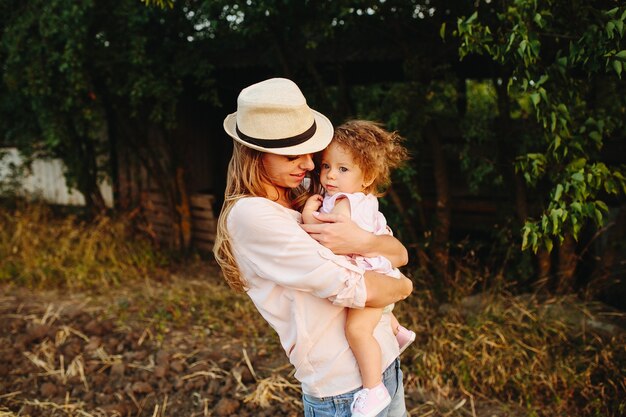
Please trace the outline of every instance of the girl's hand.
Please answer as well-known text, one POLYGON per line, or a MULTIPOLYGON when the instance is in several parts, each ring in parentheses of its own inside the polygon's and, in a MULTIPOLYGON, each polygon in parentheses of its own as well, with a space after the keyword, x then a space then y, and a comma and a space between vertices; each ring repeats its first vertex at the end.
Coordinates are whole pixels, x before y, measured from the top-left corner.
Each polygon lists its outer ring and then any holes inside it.
POLYGON ((314 224, 321 222, 315 217, 313 213, 318 211, 321 206, 323 202, 323 198, 320 194, 316 194, 309 197, 306 202, 302 210, 302 219, 304 224, 314 224))
POLYGON ((313 212, 318 211, 321 206, 323 201, 323 197, 322 196, 318 194, 314 194, 308 198, 304 206, 303 211, 308 211, 313 212))

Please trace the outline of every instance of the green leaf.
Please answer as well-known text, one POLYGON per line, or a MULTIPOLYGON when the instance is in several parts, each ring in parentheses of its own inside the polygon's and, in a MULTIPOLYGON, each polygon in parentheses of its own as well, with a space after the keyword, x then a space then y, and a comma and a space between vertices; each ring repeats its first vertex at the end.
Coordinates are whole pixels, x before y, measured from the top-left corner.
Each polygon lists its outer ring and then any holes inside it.
POLYGON ((528 238, 531 231, 531 229, 530 228, 525 226, 523 229, 522 249, 523 250, 524 250, 528 248, 528 238))
POLYGON ((556 236, 559 226, 559 215, 557 211, 558 210, 552 210, 550 214, 550 216, 552 223, 552 234, 556 236))
POLYGON ((621 79, 621 74, 623 66, 621 61, 615 60, 613 61, 612 62, 613 68, 617 74, 620 79, 621 79))
POLYGON ((624 22, 621 20, 616 20, 615 23, 615 25, 621 37, 622 35, 623 37, 624 26, 624 22))
POLYGON ((589 137, 595 142, 597 143, 601 143, 602 139, 602 135, 598 132, 597 131, 593 131, 589 133, 589 137))
POLYGON ((595 219, 594 219, 597 225, 602 225, 603 223, 603 217, 602 213, 599 209, 595 209, 594 211, 595 219))
POLYGON ((534 106, 537 107, 540 102, 541 98, 539 94, 537 93, 532 93, 531 95, 530 93, 530 98, 534 106))
POLYGON ((605 29, 608 37, 610 39, 614 38, 613 37, 613 31, 615 28, 615 24, 611 21, 607 22, 605 29))
POLYGON ((439 34, 442 40, 445 40, 445 34, 446 26, 446 22, 443 22, 440 28, 439 34))
POLYGON ((549 254, 551 252, 553 248, 553 242, 551 238, 547 236, 545 237, 544 238, 544 245, 549 254))
POLYGON ((587 160, 586 158, 577 158, 568 165, 568 169, 573 171, 574 170, 579 170, 586 166, 587 160))
POLYGON ((622 59, 626 59, 626 50, 622 50, 615 54, 616 57, 622 59))
POLYGON ((559 201, 562 195, 563 189, 563 188, 562 184, 557 184, 554 195, 554 201, 559 201))

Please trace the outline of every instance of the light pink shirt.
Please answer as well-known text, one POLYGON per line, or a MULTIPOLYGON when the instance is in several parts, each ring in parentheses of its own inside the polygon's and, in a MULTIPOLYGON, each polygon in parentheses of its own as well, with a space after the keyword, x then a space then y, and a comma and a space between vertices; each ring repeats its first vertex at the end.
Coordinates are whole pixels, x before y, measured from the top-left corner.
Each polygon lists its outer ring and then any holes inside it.
MULTIPOLYGON (((339 192, 332 195, 325 195, 319 212, 326 213, 331 213, 338 199, 344 198, 348 199, 350 208, 350 217, 358 226, 367 231, 379 235, 390 235, 391 233, 384 216, 379 210, 378 198, 372 194, 365 194, 361 192, 353 193, 347 193, 339 192)), ((387 258, 382 256, 370 257, 365 257, 358 255, 354 255, 350 257, 356 265, 361 266, 366 270, 371 270, 398 278, 400 277, 400 271, 392 266, 391 262, 387 258)))
MULTIPOLYGON (((247 293, 263 317, 278 334, 282 345, 296 371, 295 377, 302 383, 303 393, 317 397, 326 397, 345 393, 362 385, 358 367, 345 336, 346 307, 362 308, 367 296, 363 276, 364 270, 350 263, 345 257, 336 255, 318 243, 301 229, 301 213, 286 208, 265 198, 249 197, 236 201, 226 221, 236 261, 249 286, 247 293)), ((382 369, 387 368, 399 354, 398 345, 389 324, 390 315, 385 314, 373 332, 382 350, 382 369)))

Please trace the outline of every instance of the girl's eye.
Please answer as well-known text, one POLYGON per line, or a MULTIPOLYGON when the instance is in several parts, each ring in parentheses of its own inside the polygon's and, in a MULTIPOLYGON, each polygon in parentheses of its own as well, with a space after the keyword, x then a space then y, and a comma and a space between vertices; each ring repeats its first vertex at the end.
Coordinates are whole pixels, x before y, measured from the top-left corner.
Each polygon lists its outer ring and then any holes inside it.
POLYGON ((339 170, 341 172, 346 172, 349 170, 345 167, 340 167, 339 170))
POLYGON ((326 163, 321 163, 320 165, 322 169, 329 169, 329 165, 326 163))

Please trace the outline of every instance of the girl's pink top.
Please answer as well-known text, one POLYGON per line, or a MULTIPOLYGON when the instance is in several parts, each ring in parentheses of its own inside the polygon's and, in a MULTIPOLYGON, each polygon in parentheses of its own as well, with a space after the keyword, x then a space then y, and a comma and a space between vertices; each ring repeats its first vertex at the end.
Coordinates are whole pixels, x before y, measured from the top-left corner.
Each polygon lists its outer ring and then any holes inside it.
MULTIPOLYGON (((367 295, 363 276, 364 270, 348 261, 346 257, 336 255, 313 239, 300 227, 301 214, 262 197, 249 197, 238 200, 232 208, 227 220, 227 226, 236 260, 242 274, 248 284, 247 293, 263 317, 278 334, 282 346, 296 370, 295 377, 301 382, 304 393, 316 397, 327 397, 345 393, 362 385, 358 367, 345 336, 346 307, 363 308, 367 295)), ((387 368, 399 354, 399 348, 390 326, 390 315, 385 314, 373 332, 382 350, 382 369, 387 368)))
MULTIPOLYGON (((325 195, 319 212, 330 213, 339 199, 346 198, 350 204, 350 217, 356 224, 366 231, 379 235, 386 235, 391 234, 384 216, 379 210, 378 199, 372 194, 365 194, 361 192, 353 193, 345 193, 339 192, 332 195, 325 195)), ((400 271, 392 266, 391 262, 384 256, 366 257, 354 255, 350 258, 355 264, 362 267, 366 270, 371 270, 398 278, 400 277, 400 271)))

